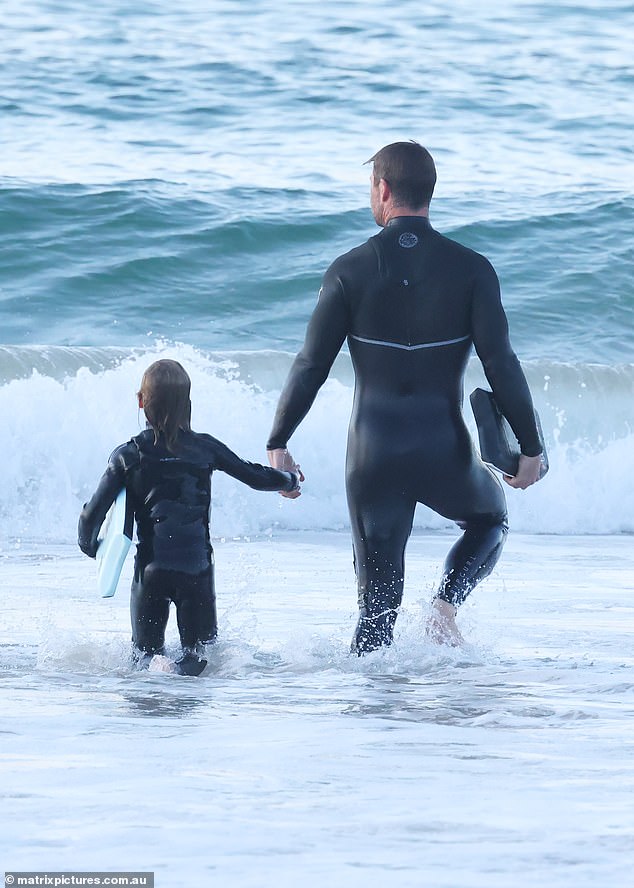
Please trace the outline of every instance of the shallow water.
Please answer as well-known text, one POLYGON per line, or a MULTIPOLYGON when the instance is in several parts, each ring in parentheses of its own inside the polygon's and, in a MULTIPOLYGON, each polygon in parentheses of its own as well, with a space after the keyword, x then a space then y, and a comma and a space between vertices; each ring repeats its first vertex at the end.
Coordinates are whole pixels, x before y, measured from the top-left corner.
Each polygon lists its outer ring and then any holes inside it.
MULTIPOLYGON (((4 555, 5 619, 0 659, 4 698, 1 791, 6 819, 0 846, 6 869, 155 870, 158 885, 177 886, 214 880, 239 886, 333 884, 468 886, 627 886, 634 839, 632 827, 634 679, 631 539, 627 537, 511 537, 502 564, 462 611, 461 623, 468 645, 459 651, 432 645, 423 638, 424 616, 451 534, 415 535, 410 546, 405 602, 394 647, 358 660, 346 652, 354 621, 354 594, 347 534, 293 534, 272 539, 216 541, 221 635, 201 679, 130 671, 127 661, 129 624, 125 579, 114 600, 95 599, 93 564, 66 547, 4 555)), ((169 647, 176 653, 174 626, 170 624, 169 647)))

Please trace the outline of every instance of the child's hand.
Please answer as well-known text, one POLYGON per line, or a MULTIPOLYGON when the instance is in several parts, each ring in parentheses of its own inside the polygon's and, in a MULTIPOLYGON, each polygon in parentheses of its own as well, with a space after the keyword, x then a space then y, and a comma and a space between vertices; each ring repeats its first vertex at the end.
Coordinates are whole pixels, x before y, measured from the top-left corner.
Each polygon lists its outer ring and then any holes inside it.
MULTIPOLYGON (((294 459, 286 448, 281 448, 267 451, 269 462, 272 467, 282 471, 286 471, 293 472, 298 475, 300 482, 304 482, 305 478, 301 470, 299 465, 295 463, 294 459)), ((280 491, 281 496, 293 499, 301 496, 301 491, 299 488, 292 491, 280 491)))

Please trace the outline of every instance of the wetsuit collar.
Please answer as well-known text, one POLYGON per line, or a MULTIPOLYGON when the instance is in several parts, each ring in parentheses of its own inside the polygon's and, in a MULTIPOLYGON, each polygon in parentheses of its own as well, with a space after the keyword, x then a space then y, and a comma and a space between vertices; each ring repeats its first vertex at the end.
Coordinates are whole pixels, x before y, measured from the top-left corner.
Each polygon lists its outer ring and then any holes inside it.
POLYGON ((429 218, 424 216, 397 216, 389 220, 385 227, 387 228, 398 227, 405 227, 410 228, 416 225, 420 228, 430 228, 431 226, 429 218))

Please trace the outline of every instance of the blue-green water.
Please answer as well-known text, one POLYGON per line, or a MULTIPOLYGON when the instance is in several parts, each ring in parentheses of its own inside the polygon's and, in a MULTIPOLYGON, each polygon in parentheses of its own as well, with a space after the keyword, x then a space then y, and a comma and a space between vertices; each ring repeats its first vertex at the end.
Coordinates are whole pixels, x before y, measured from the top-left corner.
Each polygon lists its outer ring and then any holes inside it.
POLYGON ((362 3, 251 2, 184 2, 101 3, 88 13, 84 3, 8 2, 3 3, 5 63, 0 74, 3 130, 0 285, 3 342, 11 344, 137 345, 150 335, 186 342, 204 349, 297 348, 324 269, 334 257, 375 231, 367 205, 367 157, 391 140, 416 138, 435 155, 440 175, 431 219, 441 231, 489 255, 500 273, 516 344, 522 358, 609 363, 633 361, 632 276, 634 218, 631 91, 634 84, 631 47, 634 12, 631 3, 480 3, 477 10, 469 3, 362 3))

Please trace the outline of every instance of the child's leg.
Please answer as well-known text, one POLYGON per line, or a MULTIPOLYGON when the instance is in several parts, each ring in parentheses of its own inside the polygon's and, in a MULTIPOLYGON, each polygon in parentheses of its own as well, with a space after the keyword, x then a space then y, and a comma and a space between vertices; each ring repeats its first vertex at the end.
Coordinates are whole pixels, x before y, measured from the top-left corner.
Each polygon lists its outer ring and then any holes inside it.
POLYGON ((132 585, 130 607, 132 630, 132 640, 137 652, 150 655, 163 652, 166 628, 169 616, 170 592, 167 572, 155 569, 151 565, 143 569, 136 568, 132 585))
POLYGON ((174 598, 176 606, 178 627, 184 656, 176 662, 179 672, 188 675, 200 675, 207 663, 205 656, 205 644, 214 641, 217 635, 217 621, 213 566, 208 570, 196 575, 179 574, 178 591, 174 598))
POLYGON ((181 643, 185 651, 196 651, 207 643, 214 641, 217 635, 217 619, 213 564, 208 570, 196 575, 179 574, 178 592, 174 599, 176 604, 177 620, 181 643))

